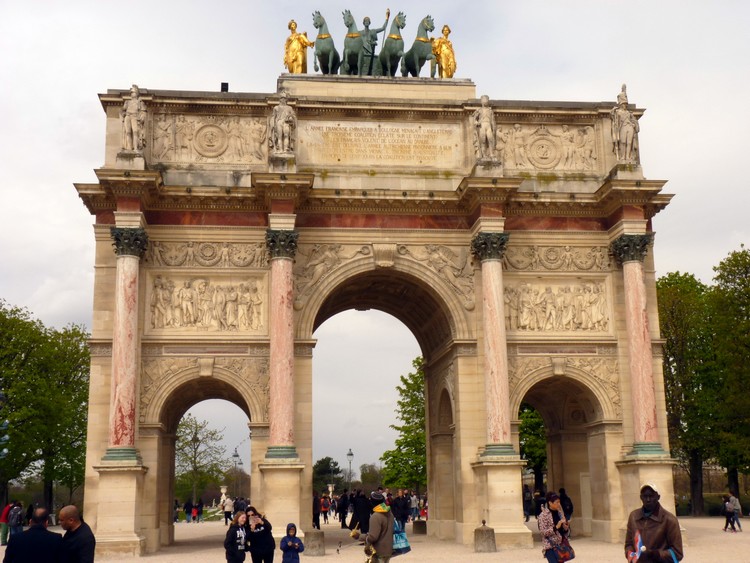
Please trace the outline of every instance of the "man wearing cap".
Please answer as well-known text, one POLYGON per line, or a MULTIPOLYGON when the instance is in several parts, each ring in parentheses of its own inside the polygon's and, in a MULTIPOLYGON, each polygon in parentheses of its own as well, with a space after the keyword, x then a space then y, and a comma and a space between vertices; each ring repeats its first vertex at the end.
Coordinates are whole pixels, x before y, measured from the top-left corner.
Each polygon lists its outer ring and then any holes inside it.
POLYGON ((659 502, 660 497, 658 489, 652 482, 641 485, 640 492, 640 497, 643 507, 631 512, 628 519, 625 543, 625 555, 628 561, 636 561, 640 563, 672 563, 683 560, 683 553, 682 540, 679 523, 676 517, 661 506, 659 502))
POLYGON ((393 551, 394 517, 388 505, 386 504, 384 495, 374 490, 371 495, 371 499, 373 506, 373 511, 370 517, 369 526, 369 530, 365 538, 366 546, 374 548, 375 552, 369 560, 373 563, 388 563, 392 557, 393 551))

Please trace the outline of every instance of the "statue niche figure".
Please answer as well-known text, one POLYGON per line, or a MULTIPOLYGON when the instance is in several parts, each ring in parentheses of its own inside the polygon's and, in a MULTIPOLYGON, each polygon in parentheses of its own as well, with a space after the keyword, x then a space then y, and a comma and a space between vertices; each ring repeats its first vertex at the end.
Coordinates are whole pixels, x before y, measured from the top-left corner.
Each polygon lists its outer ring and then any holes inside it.
POLYGON ((443 37, 434 39, 432 43, 432 50, 435 57, 431 62, 431 78, 435 76, 436 65, 437 67, 439 78, 453 78, 457 67, 452 42, 447 38, 451 32, 450 28, 447 24, 442 27, 443 37))
POLYGON ((120 115, 122 124, 122 148, 127 151, 142 151, 145 145, 145 132, 146 110, 145 104, 140 98, 140 92, 137 85, 132 85, 130 98, 124 101, 123 106, 120 111, 120 115))
POLYGON ((314 46, 314 42, 311 42, 307 37, 306 32, 301 33, 297 33, 297 25, 295 20, 291 20, 288 25, 288 29, 292 32, 285 42, 284 65, 288 70, 288 72, 294 74, 307 73, 307 48, 314 46))
POLYGON ((628 110, 628 101, 626 89, 626 85, 623 83, 621 91, 617 97, 617 106, 612 109, 611 114, 611 123, 613 143, 613 150, 619 162, 635 163, 638 146, 637 135, 639 131, 639 123, 633 112, 628 110))
POLYGON ((493 109, 489 106, 489 99, 486 94, 481 97, 481 107, 474 111, 471 119, 474 132, 474 145, 477 159, 485 161, 496 161, 496 126, 494 113, 493 109))
POLYGON ((281 154, 291 154, 294 150, 294 138, 297 122, 296 115, 294 109, 287 104, 287 94, 282 92, 279 103, 273 110, 271 118, 271 136, 269 140, 269 145, 274 153, 281 154))
POLYGON ((325 20, 318 10, 313 13, 313 25, 318 31, 315 41, 314 62, 314 67, 315 71, 320 70, 324 75, 331 74, 338 74, 341 61, 340 56, 335 47, 333 39, 330 34, 325 20))

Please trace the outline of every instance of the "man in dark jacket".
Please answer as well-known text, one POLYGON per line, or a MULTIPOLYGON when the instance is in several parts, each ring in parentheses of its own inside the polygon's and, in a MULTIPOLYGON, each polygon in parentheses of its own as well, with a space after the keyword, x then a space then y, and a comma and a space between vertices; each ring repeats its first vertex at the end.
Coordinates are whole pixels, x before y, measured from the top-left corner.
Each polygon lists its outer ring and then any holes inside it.
POLYGON ((410 511, 409 500, 405 495, 405 491, 403 489, 399 489, 396 497, 391 500, 391 509, 395 518, 401 525, 402 530, 405 530, 410 511))
POLYGON ((680 562, 683 558, 683 548, 679 522, 675 516, 663 508, 659 502, 660 497, 657 487, 651 483, 647 483, 641 486, 640 493, 642 508, 632 511, 628 519, 625 542, 625 551, 626 559, 632 553, 638 553, 638 563, 669 563, 673 561, 673 555, 680 562), (639 547, 638 536, 642 542, 643 550, 639 547))
POLYGON ((79 511, 77 507, 73 505, 69 505, 62 508, 59 514, 59 522, 61 526, 66 532, 63 538, 63 545, 65 553, 63 560, 66 563, 94 563, 96 541, 92 531, 88 525, 82 519, 79 511))
POLYGON ((62 536, 47 530, 49 512, 43 508, 38 508, 32 513, 31 524, 30 528, 26 531, 13 536, 7 547, 3 563, 62 563, 62 536))
POLYGON ((343 493, 339 498, 337 502, 337 511, 341 525, 341 528, 347 528, 346 519, 348 513, 349 505, 349 496, 346 488, 343 493))

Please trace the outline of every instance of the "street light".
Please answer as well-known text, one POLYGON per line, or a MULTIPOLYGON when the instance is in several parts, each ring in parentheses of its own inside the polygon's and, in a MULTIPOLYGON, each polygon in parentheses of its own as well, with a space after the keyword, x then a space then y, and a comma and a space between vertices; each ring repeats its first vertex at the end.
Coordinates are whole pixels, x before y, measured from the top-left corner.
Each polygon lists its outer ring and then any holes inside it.
POLYGON ((349 479, 348 480, 349 484, 348 488, 351 493, 351 487, 352 471, 351 467, 354 456, 353 452, 352 451, 350 447, 346 456, 346 457, 349 463, 349 476, 348 474, 349 479))
MULTIPOLYGON (((234 464, 235 484, 235 488, 237 488, 237 482, 236 484, 237 474, 237 468, 239 464, 240 468, 242 466, 242 462, 240 457, 237 451, 237 448, 235 448, 232 457, 234 464)), ((239 496, 235 490, 235 497, 239 496)))
POLYGON ((197 454, 200 443, 200 439, 196 429, 191 440, 193 447, 193 452, 192 450, 193 457, 192 461, 193 483, 193 497, 192 501, 194 505, 197 501, 197 477, 198 473, 197 460, 198 455, 197 454))

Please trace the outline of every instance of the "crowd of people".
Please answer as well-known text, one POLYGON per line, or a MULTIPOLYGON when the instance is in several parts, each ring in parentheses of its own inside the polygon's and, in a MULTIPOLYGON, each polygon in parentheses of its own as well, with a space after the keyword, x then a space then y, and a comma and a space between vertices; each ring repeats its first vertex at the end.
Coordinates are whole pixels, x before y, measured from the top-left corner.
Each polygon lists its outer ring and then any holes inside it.
POLYGON ((96 541, 91 529, 83 519, 78 508, 73 505, 63 506, 58 515, 58 521, 65 533, 64 535, 47 530, 51 519, 49 511, 45 508, 30 506, 26 513, 28 517, 26 521, 22 505, 19 501, 11 501, 0 513, 0 537, 2 545, 7 545, 3 563, 24 563, 32 561, 50 563, 94 563, 96 541), (26 522, 29 529, 23 529, 26 522))

